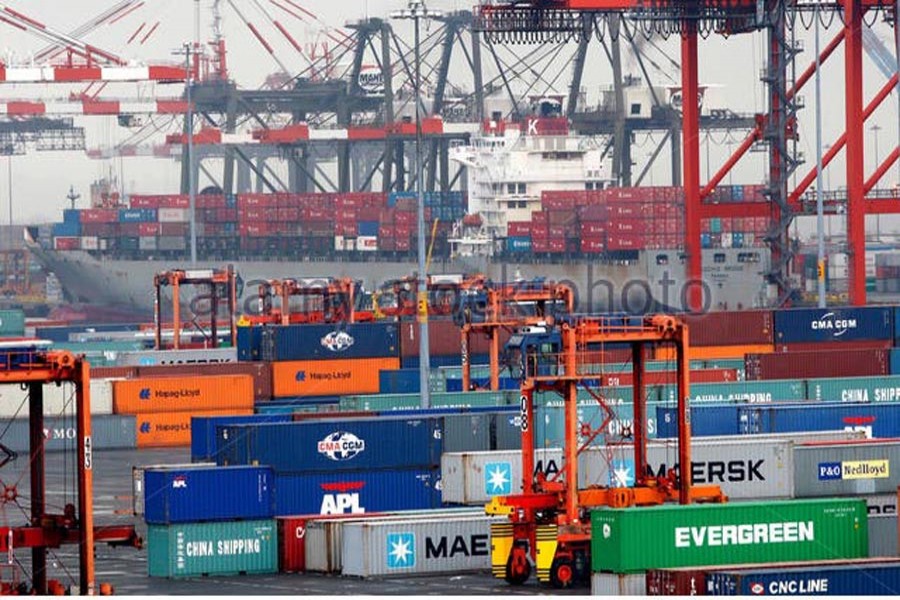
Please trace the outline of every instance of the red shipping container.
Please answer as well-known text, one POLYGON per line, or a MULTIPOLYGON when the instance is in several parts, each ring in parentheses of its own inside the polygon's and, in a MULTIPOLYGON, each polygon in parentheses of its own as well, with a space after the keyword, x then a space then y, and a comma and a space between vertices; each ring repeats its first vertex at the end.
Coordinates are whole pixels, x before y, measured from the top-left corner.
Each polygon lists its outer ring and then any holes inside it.
POLYGON ((80 219, 81 223, 119 223, 118 210, 114 209, 85 209, 80 211, 80 219))
POLYGON ((621 219, 610 220, 608 229, 610 234, 617 233, 638 233, 646 231, 645 222, 643 219, 627 218, 619 218, 621 219))
POLYGON ((606 244, 604 238, 595 238, 583 237, 580 243, 581 251, 585 253, 603 253, 606 249, 606 244))
POLYGON ((607 206, 603 205, 589 205, 585 206, 579 207, 578 212, 580 218, 584 221, 606 221, 609 217, 609 210, 607 206))
MULTIPOLYGON (((690 379, 692 383, 721 383, 737 381, 737 369, 698 369, 690 371, 690 379)), ((612 374, 606 374, 599 378, 601 387, 629 386, 633 385, 633 375, 630 371, 612 374)), ((673 384, 676 380, 676 371, 646 371, 645 376, 645 385, 660 385, 673 384)))
POLYGON ((890 340, 865 340, 861 341, 851 341, 837 342, 778 344, 774 345, 776 353, 802 352, 830 351, 835 350, 876 350, 889 349, 893 346, 890 340))
POLYGON ((78 250, 81 248, 81 237, 54 237, 54 249, 63 251, 78 250))
POLYGON ((406 225, 410 225, 416 222, 416 216, 412 213, 399 211, 395 213, 395 223, 399 225, 401 224, 406 225))
POLYGON ((627 218, 631 217, 634 218, 642 216, 642 209, 637 203, 628 203, 626 204, 609 204, 609 218, 613 220, 621 218, 627 218))
POLYGON ((551 237, 548 241, 548 252, 553 253, 562 253, 566 252, 566 244, 565 239, 555 239, 551 237))
POLYGON ((355 209, 342 208, 335 211, 335 221, 345 223, 354 223, 358 220, 357 217, 357 213, 355 209))
POLYGON ((550 225, 548 229, 548 234, 551 239, 561 239, 567 237, 567 228, 563 226, 550 225))
POLYGON ((575 206, 573 198, 566 198, 554 197, 548 198, 542 197, 541 202, 542 209, 549 211, 553 210, 568 211, 572 210, 575 206))
POLYGON ((707 571, 695 569, 656 569, 647 571, 645 576, 646 594, 650 596, 685 596, 706 595, 706 575, 707 571))
POLYGON ((138 236, 155 236, 159 235, 159 223, 138 223, 138 236))
POLYGON ((550 251, 549 237, 539 238, 532 237, 532 251, 536 253, 545 253, 550 251))
POLYGON ((548 239, 550 235, 550 226, 543 224, 535 224, 533 223, 531 227, 531 237, 534 239, 548 239))
POLYGON ((531 223, 526 221, 509 221, 507 227, 507 235, 511 237, 524 236, 530 236, 531 232, 531 223))
MULTIPOLYGON (((430 356, 461 356, 461 330, 452 320, 436 319, 429 319, 428 328, 430 356)), ((400 357, 406 357, 419 356, 419 324, 414 321, 405 321, 400 324, 400 357)))
POLYGON ((399 237, 395 238, 394 242, 396 251, 401 252, 408 252, 411 248, 411 241, 409 237, 399 237))
POLYGON ((301 209, 297 207, 288 207, 284 208, 277 208, 277 214, 279 221, 295 222, 300 220, 301 216, 301 209))
MULTIPOLYGON (((838 350, 799 352, 782 352, 770 354, 746 354, 745 359, 745 379, 753 380, 854 377, 890 375, 890 361, 889 350, 838 350)), ((825 398, 825 400, 853 400, 845 398, 825 398)))
POLYGON ((333 212, 327 210, 322 208, 308 208, 303 210, 303 221, 320 222, 327 221, 329 222, 333 220, 333 212))
POLYGON ((582 221, 580 227, 581 235, 587 237, 605 234, 607 230, 605 222, 597 221, 582 221))
POLYGON ((160 198, 159 204, 159 208, 190 208, 190 199, 189 195, 168 195, 160 198))
POLYGON ((612 251, 621 250, 637 250, 645 247, 645 242, 643 234, 637 233, 611 233, 608 235, 607 246, 608 250, 612 251))
POLYGON ((689 314, 681 315, 688 327, 691 346, 754 345, 764 345, 773 343, 773 316, 772 311, 762 310, 741 310, 735 311, 716 311, 697 315, 689 314))
POLYGON ((270 230, 269 223, 265 222, 254 222, 250 223, 241 223, 239 226, 239 233, 243 236, 262 237, 270 234, 270 230))
POLYGON ((379 220, 380 213, 381 209, 377 206, 361 206, 357 211, 357 218, 362 221, 375 221, 379 220))
POLYGON ((542 211, 532 211, 532 224, 549 224, 549 213, 542 211))
POLYGON ((243 208, 238 210, 238 220, 242 222, 278 221, 278 217, 276 209, 256 208, 243 208))
POLYGON ((190 223, 159 223, 159 235, 164 236, 179 236, 188 235, 190 228, 190 223))
POLYGON ((159 208, 159 197, 155 196, 132 195, 129 200, 129 206, 132 208, 159 208))
POLYGON ((130 236, 130 237, 142 235, 140 232, 140 226, 149 223, 118 223, 118 234, 121 236, 130 236))

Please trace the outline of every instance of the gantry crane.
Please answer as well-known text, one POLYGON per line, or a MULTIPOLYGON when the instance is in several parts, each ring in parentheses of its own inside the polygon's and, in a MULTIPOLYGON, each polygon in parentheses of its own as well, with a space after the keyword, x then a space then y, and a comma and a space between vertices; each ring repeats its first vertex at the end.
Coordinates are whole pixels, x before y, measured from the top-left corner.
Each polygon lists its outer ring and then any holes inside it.
MULTIPOLYGON (((30 514, 29 525, 21 527, 0 526, 0 551, 9 556, 10 565, 14 562, 14 553, 17 548, 31 548, 31 589, 5 581, 0 584, 0 594, 31 593, 42 595, 63 593, 66 587, 57 581, 48 580, 47 551, 65 544, 78 544, 80 594, 87 595, 111 593, 111 587, 106 584, 95 586, 94 541, 104 541, 111 544, 141 546, 133 526, 95 527, 93 517, 92 470, 93 464, 89 370, 89 365, 85 359, 65 351, 47 351, 40 341, 18 340, 0 343, 0 384, 20 384, 28 387, 29 418, 30 514), (76 455, 74 466, 77 473, 77 506, 66 504, 61 514, 47 513, 46 474, 45 470, 43 384, 71 382, 75 385, 76 455)), ((16 485, 3 484, 2 503, 14 503, 19 500, 16 485)), ((7 463, 10 453, 3 447, 7 458, 0 463, 0 468, 7 463)))
MULTIPOLYGON (((154 275, 155 301, 154 305, 155 343, 156 349, 164 349, 163 339, 162 288, 169 285, 172 289, 173 325, 173 349, 177 350, 182 348, 181 339, 181 287, 185 285, 208 286, 208 294, 197 296, 191 299, 192 308, 196 311, 198 301, 209 301, 210 328, 209 337, 212 348, 219 347, 218 323, 220 300, 224 298, 227 303, 227 314, 231 346, 236 347, 236 334, 237 285, 235 271, 231 264, 224 269, 167 270, 154 275)), ((195 327, 200 325, 194 321, 195 327)))
POLYGON ((306 323, 347 323, 370 322, 375 319, 374 312, 367 310, 360 310, 358 304, 362 297, 361 283, 350 278, 328 278, 299 280, 289 279, 264 281, 259 287, 259 296, 261 307, 261 315, 244 315, 243 320, 251 324, 279 324, 284 325, 306 323), (304 306, 300 309, 291 307, 290 302, 292 297, 301 297, 304 301, 304 306), (280 299, 280 306, 276 307, 272 304, 275 298, 280 299))
MULTIPOLYGON (((460 296, 470 290, 477 289, 484 286, 486 279, 482 273, 471 275, 429 275, 427 279, 428 299, 428 316, 452 317, 460 309, 460 296)), ((414 275, 387 281, 373 294, 373 306, 377 318, 394 318, 415 317, 417 313, 418 281, 414 275)))
POLYGON ((505 330, 511 332, 522 327, 554 326, 556 317, 573 314, 575 297, 573 289, 566 284, 550 283, 539 279, 532 281, 495 285, 485 282, 482 286, 469 288, 462 296, 461 310, 455 315, 461 328, 462 387, 465 392, 471 389, 471 366, 470 351, 473 334, 486 335, 489 341, 490 389, 494 391, 499 390, 501 332, 505 330))
POLYGON ((685 505, 694 502, 722 502, 727 500, 718 486, 692 486, 690 469, 671 470, 664 476, 648 475, 647 463, 645 349, 649 346, 674 344, 677 356, 678 461, 680 465, 691 465, 690 428, 688 405, 689 386, 688 329, 684 323, 671 316, 654 315, 642 317, 591 317, 563 319, 554 332, 543 331, 530 340, 528 333, 516 335, 509 345, 519 349, 519 359, 524 378, 521 386, 522 494, 496 496, 486 507, 487 514, 506 515, 511 522, 492 524, 492 572, 513 584, 522 584, 530 577, 532 561, 536 566, 538 580, 566 588, 589 574, 591 537, 589 511, 593 507, 627 507, 656 505, 673 500, 685 505), (619 488, 594 486, 578 489, 578 455, 605 429, 615 414, 603 397, 590 389, 588 382, 596 378, 587 359, 588 348, 597 343, 629 343, 632 348, 633 372, 633 423, 635 486, 619 488), (564 400, 564 464, 558 479, 549 479, 541 473, 535 474, 534 393, 547 391, 559 394, 564 400), (577 394, 579 386, 587 388, 606 412, 606 420, 579 445, 577 394))

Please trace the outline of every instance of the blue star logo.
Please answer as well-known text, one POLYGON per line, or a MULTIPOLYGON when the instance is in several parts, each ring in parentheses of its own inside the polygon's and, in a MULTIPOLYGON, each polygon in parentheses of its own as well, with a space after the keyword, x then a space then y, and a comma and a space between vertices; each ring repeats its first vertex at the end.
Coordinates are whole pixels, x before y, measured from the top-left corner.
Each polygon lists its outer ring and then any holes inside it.
POLYGON ((616 459, 610 462, 609 479, 609 487, 632 487, 635 482, 635 465, 633 459, 616 459))
POLYGON ((415 538, 414 533, 392 533, 388 534, 386 539, 387 561, 387 567, 391 569, 411 568, 415 567, 415 538))
POLYGON ((496 463, 486 463, 484 472, 485 482, 485 491, 487 495, 509 495, 511 492, 511 484, 512 480, 511 473, 511 465, 507 462, 498 462, 496 463))

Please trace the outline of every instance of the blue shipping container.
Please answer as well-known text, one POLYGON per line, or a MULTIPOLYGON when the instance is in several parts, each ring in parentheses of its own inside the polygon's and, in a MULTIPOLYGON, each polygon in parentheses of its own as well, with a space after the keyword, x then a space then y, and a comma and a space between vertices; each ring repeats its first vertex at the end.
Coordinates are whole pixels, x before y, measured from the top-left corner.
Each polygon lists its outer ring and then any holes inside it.
POLYGON ((399 346, 398 325, 394 323, 327 325, 303 325, 271 326, 261 328, 260 351, 261 359, 268 361, 286 361, 343 358, 382 358, 399 356, 399 346))
MULTIPOLYGON (((431 355, 429 364, 431 368, 450 367, 456 367, 461 366, 461 354, 454 354, 452 355, 439 356, 431 355)), ((401 357, 401 369, 418 369, 420 362, 418 356, 409 356, 407 357, 401 357)), ((489 364, 489 356, 486 354, 473 354, 470 358, 473 367, 482 365, 489 364)))
MULTIPOLYGON (((509 377, 499 377, 499 390, 517 390, 521 388, 521 380, 509 377)), ((462 386, 462 379, 446 379, 446 392, 458 392, 463 391, 462 386)), ((480 389, 489 389, 490 383, 490 378, 478 378, 472 377, 472 383, 480 389)))
POLYGON ((239 361, 258 361, 261 357, 261 349, 262 327, 242 326, 237 328, 237 357, 239 361))
POLYGON ((70 223, 66 222, 64 223, 59 223, 53 224, 51 232, 52 237, 79 237, 81 234, 81 224, 77 222, 70 223))
POLYGON ((875 306, 854 308, 796 309, 779 310, 774 312, 775 344, 821 342, 834 342, 858 340, 893 340, 892 308, 875 306))
POLYGON ((76 224, 80 223, 80 209, 64 209, 63 214, 63 222, 67 224, 76 224))
POLYGON ((440 486, 440 468, 378 471, 344 471, 337 473, 302 474, 276 473, 276 516, 306 514, 346 514, 439 508, 442 504, 440 486))
POLYGON ((222 425, 248 424, 255 423, 284 423, 291 422, 291 410, 283 415, 273 414, 261 415, 228 416, 192 416, 191 421, 191 462, 198 462, 215 460, 216 438, 216 427, 222 425))
POLYGON ((177 469, 157 469, 147 470, 144 475, 145 489, 145 521, 151 524, 164 524, 209 521, 270 518, 274 515, 275 501, 273 472, 270 467, 242 466, 177 469))
POLYGON ((135 209, 120 209, 118 215, 120 223, 128 223, 155 222, 157 219, 157 212, 155 209, 145 208, 139 208, 135 209))
POLYGON ((397 370, 381 370, 379 373, 379 393, 384 394, 393 394, 416 393, 420 393, 420 375, 418 369, 401 369, 397 370))
POLYGON ((893 337, 894 341, 894 346, 900 347, 900 306, 893 307, 893 313, 894 333, 893 337))
POLYGON ((361 236, 378 236, 379 225, 378 221, 358 221, 358 234, 361 236))
POLYGON ((806 568, 798 567, 779 569, 752 569, 722 572, 709 572, 706 576, 706 595, 734 595, 747 596, 770 595, 838 595, 852 597, 885 595, 900 596, 900 563, 895 561, 880 564, 864 562, 844 565, 812 565, 806 568))
POLYGON ((510 252, 530 252, 532 247, 532 241, 530 237, 524 236, 512 236, 507 238, 507 250, 510 252))
MULTIPOLYGON (((886 403, 838 403, 695 405, 691 407, 691 430, 693 435, 701 436, 767 433, 782 433, 806 431, 831 431, 849 429, 859 429, 867 432, 868 437, 900 438, 900 403, 886 403)), ((659 437, 675 437, 677 433, 677 413, 674 407, 657 407, 659 437)))
POLYGON ((900 375, 900 348, 895 348, 890 351, 890 373, 893 375, 900 375))
POLYGON ((359 469, 389 469, 439 466, 442 449, 442 423, 439 418, 417 419, 380 417, 299 422, 284 424, 269 424, 222 426, 217 427, 217 463, 237 465, 258 464, 270 465, 276 472, 329 472, 359 469))

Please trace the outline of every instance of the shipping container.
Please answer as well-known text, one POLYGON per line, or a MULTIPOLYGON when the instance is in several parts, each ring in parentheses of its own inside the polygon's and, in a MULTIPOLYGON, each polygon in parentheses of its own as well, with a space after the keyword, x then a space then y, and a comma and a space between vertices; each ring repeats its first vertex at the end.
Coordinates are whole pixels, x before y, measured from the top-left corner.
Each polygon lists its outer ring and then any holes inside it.
MULTIPOLYGON (((75 385, 71 383, 63 383, 59 385, 51 383, 41 385, 43 400, 43 415, 48 416, 62 416, 75 414, 75 385)), ((28 390, 23 390, 19 384, 2 384, 0 388, 0 418, 24 418, 30 415, 29 398, 30 394, 28 390)), ((108 379, 90 378, 90 411, 92 415, 109 415, 113 414, 112 391, 112 384, 108 379)))
POLYGON ((145 378, 199 376, 218 375, 248 375, 253 379, 254 398, 256 402, 271 400, 272 396, 272 375, 270 366, 266 363, 258 362, 227 362, 225 363, 171 364, 135 367, 133 371, 126 375, 120 375, 129 378, 145 378))
POLYGON ((246 466, 228 467, 212 466, 214 467, 184 469, 174 468, 144 470, 144 492, 145 521, 149 524, 166 524, 210 521, 222 521, 248 519, 265 519, 274 517, 274 475, 270 467, 246 466))
POLYGON ((278 555, 277 528, 274 519, 261 520, 163 525, 149 525, 147 534, 149 576, 154 577, 177 577, 273 573, 277 571, 278 555))
POLYGON ((853 562, 843 565, 817 565, 782 568, 760 568, 735 571, 713 571, 706 574, 706 595, 738 595, 742 596, 761 595, 834 595, 852 597, 888 595, 895 596, 900 593, 900 561, 892 561, 882 564, 867 561, 860 563, 853 562))
POLYGON ((811 379, 807 381, 807 397, 811 400, 834 402, 895 402, 900 401, 900 375, 890 377, 861 377, 845 378, 811 379))
POLYGON ((442 448, 442 418, 428 418, 374 418, 340 419, 323 421, 315 420, 289 423, 226 425, 216 427, 218 463, 237 465, 261 464, 270 465, 277 472, 328 472, 365 469, 426 468, 439 467, 442 448))
POLYGON ((592 570, 620 573, 638 572, 650 569, 723 564, 774 562, 796 560, 827 560, 865 557, 868 551, 868 528, 865 502, 861 500, 829 499, 757 502, 715 505, 659 506, 624 509, 601 508, 591 511, 591 552, 592 570))
POLYGON ((495 518, 484 516, 475 516, 467 518, 442 518, 430 520, 391 521, 381 522, 374 520, 344 523, 342 527, 342 558, 344 575, 362 577, 444 573, 453 574, 490 569, 490 524, 495 518))
POLYGON ((870 512, 868 516, 869 530, 869 557, 896 557, 898 554, 898 518, 897 514, 874 514, 870 512))
POLYGON ((379 394, 418 394, 420 390, 420 373, 418 369, 401 369, 390 371, 384 370, 380 371, 379 380, 379 394))
POLYGON ((284 423, 291 422, 292 418, 290 414, 249 415, 241 416, 231 414, 223 416, 191 416, 190 427, 191 460, 195 462, 210 460, 215 460, 216 452, 216 426, 259 423, 284 423))
MULTIPOLYGON (((459 357, 461 353, 461 329, 451 320, 432 320, 428 321, 429 333, 429 353, 432 358, 439 356, 454 356, 459 357)), ((401 357, 410 357, 419 355, 418 323, 414 322, 400 322, 399 338, 401 357)))
POLYGON ((401 367, 399 358, 369 358, 365 359, 342 359, 278 362, 272 363, 273 398, 286 397, 321 396, 377 393, 379 389, 379 375, 381 370, 395 370, 401 367))
POLYGON ((0 310, 0 337, 13 337, 24 336, 25 332, 25 315, 22 310, 12 309, 0 310))
POLYGON ((795 378, 876 376, 890 374, 890 365, 889 350, 830 350, 829 351, 789 352, 761 355, 757 354, 745 355, 745 375, 747 380, 769 380, 795 378))
POLYGON ((306 324, 302 325, 270 326, 259 328, 260 359, 268 361, 283 361, 379 358, 399 357, 398 325, 394 323, 363 323, 365 324, 323 325, 306 324))
POLYGON ((644 573, 634 574, 623 574, 598 572, 591 575, 591 596, 598 596, 610 597, 621 596, 647 596, 646 576, 644 573))
MULTIPOLYGON (((94 450, 131 449, 136 448, 136 434, 135 417, 128 415, 93 415, 91 419, 92 433, 92 445, 94 450)), ((62 451, 74 452, 76 447, 77 433, 73 416, 45 416, 43 425, 44 437, 44 449, 49 452, 62 451)), ((29 451, 29 419, 25 418, 6 419, 3 426, 2 444, 10 450, 27 455, 29 451)))
POLYGON ((832 445, 822 442, 797 445, 794 449, 794 465, 795 495, 799 498, 849 496, 897 492, 897 474, 900 470, 900 441, 881 441, 873 440, 857 443, 837 443, 832 445))
POLYGON ((252 415, 252 408, 241 411, 236 409, 225 411, 196 411, 188 412, 184 411, 153 413, 139 413, 135 415, 136 423, 136 444, 138 448, 163 447, 187 447, 191 445, 191 424, 192 418, 201 416, 212 417, 241 415, 252 415))
POLYGON ((892 308, 871 306, 869 307, 813 308, 778 310, 774 312, 775 344, 790 343, 869 340, 893 340, 892 308))
POLYGON ((276 512, 277 516, 316 513, 329 515, 350 514, 404 510, 431 509, 441 507, 439 469, 405 469, 401 470, 373 470, 302 474, 292 473, 276 473, 275 479, 276 501, 276 512))
MULTIPOLYGON (((343 568, 342 549, 342 532, 344 524, 377 520, 382 523, 388 521, 427 520, 440 518, 483 517, 485 511, 469 508, 445 508, 443 509, 434 509, 328 516, 318 515, 307 517, 305 535, 296 546, 303 546, 304 570, 334 574, 340 574, 343 568)), ((291 554, 297 557, 298 551, 294 550, 291 554)))
MULTIPOLYGON (((435 393, 431 395, 431 408, 439 408, 497 407, 501 406, 518 405, 519 392, 503 391, 495 392, 455 392, 435 393)), ((402 409, 412 409, 421 407, 421 398, 419 394, 381 394, 377 395, 347 395, 340 398, 340 410, 359 410, 388 411, 402 409)))
POLYGON ((754 311, 715 311, 696 315, 686 314, 682 316, 689 329, 690 335, 690 342, 692 346, 709 346, 771 344, 773 340, 773 320, 772 311, 758 310, 754 311))
POLYGON ((252 410, 254 403, 253 379, 248 375, 224 375, 220 376, 166 377, 148 379, 117 380, 113 384, 114 411, 118 414, 158 413, 162 412, 252 410))
POLYGON ((145 489, 144 476, 146 471, 156 469, 182 469, 216 467, 215 463, 211 462, 198 462, 194 463, 164 464, 132 466, 132 507, 134 516, 143 516, 145 509, 145 489))
POLYGON ((215 349, 189 350, 151 350, 136 352, 120 352, 117 356, 116 364, 120 366, 143 366, 181 364, 201 364, 214 363, 237 362, 237 348, 217 348, 215 349))

